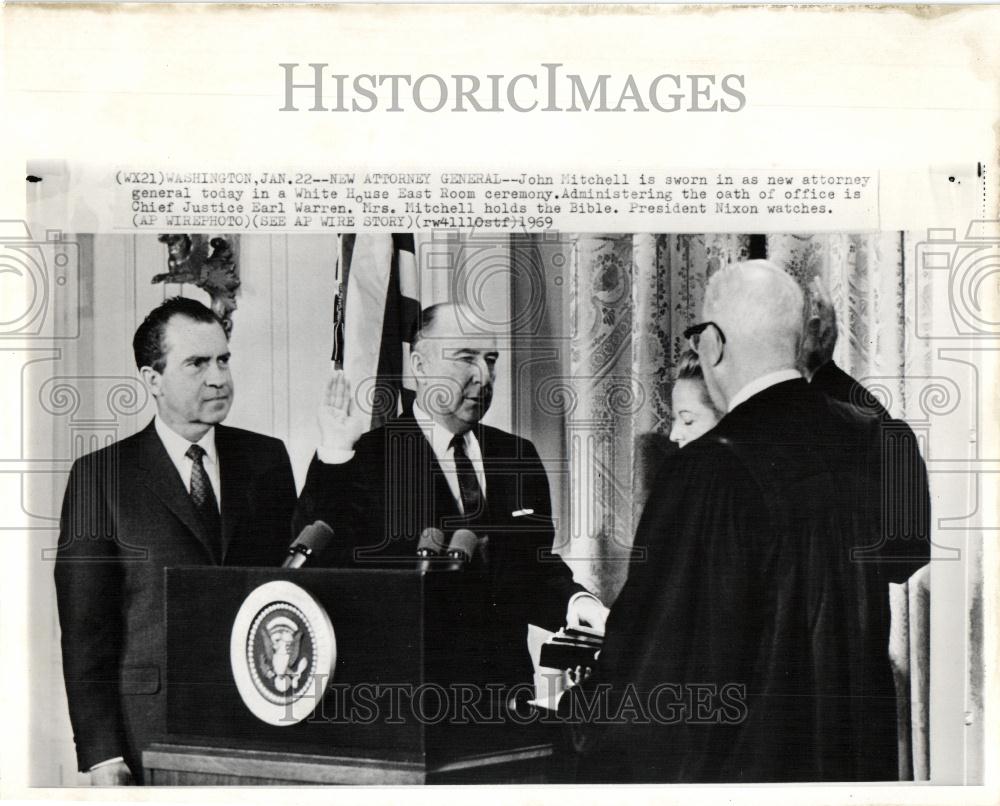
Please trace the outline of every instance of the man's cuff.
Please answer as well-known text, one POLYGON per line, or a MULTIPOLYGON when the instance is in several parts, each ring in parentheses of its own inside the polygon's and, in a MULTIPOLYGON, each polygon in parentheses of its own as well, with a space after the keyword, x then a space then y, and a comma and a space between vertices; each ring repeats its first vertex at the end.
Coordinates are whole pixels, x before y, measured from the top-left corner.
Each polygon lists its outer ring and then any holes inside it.
POLYGON ((569 598, 566 611, 566 623, 570 623, 570 617, 574 610, 576 602, 583 598, 588 598, 596 601, 599 605, 603 605, 599 598, 587 591, 578 591, 569 598))
POLYGON ((320 445, 317 450, 317 456, 320 461, 325 464, 343 464, 349 462, 355 455, 355 450, 346 450, 339 448, 331 448, 320 445))
POLYGON ((103 761, 99 762, 93 765, 89 768, 91 772, 96 769, 113 763, 120 762, 124 762, 124 758, 121 756, 120 756, 103 761))

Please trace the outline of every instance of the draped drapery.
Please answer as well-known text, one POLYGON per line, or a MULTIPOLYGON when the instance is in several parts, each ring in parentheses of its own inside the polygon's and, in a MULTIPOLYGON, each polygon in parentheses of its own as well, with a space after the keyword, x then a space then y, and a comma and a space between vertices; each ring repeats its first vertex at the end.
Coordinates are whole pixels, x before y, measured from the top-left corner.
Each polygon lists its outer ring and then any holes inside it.
MULTIPOLYGON (((715 271, 728 264, 763 255, 788 271, 804 289, 818 275, 830 293, 838 318, 840 337, 835 354, 836 363, 867 386, 895 417, 920 416, 911 381, 928 375, 930 356, 926 342, 913 337, 912 317, 926 315, 931 300, 911 298, 915 285, 905 260, 911 237, 904 232, 865 234, 812 234, 753 236, 746 234, 619 234, 579 235, 572 241, 572 291, 564 300, 564 318, 570 323, 569 386, 565 425, 569 470, 570 556, 577 558, 577 577, 611 603, 625 582, 634 531, 660 459, 673 448, 667 441, 671 421, 670 388, 678 357, 684 347, 683 330, 700 319, 706 283, 715 271)), ((920 685, 910 694, 910 676, 920 679, 926 667, 928 583, 926 573, 914 590, 914 582, 893 591, 893 663, 900 689, 900 777, 927 778, 927 685, 920 685)))
POLYGON ((573 251, 574 268, 566 315, 570 325, 570 382, 576 409, 567 413, 567 445, 570 458, 570 512, 573 555, 589 557, 590 569, 584 580, 610 601, 624 584, 632 536, 660 453, 671 450, 665 441, 670 428, 670 380, 683 340, 682 331, 698 316, 708 278, 718 267, 749 257, 749 235, 642 235, 581 235, 575 239, 573 251))

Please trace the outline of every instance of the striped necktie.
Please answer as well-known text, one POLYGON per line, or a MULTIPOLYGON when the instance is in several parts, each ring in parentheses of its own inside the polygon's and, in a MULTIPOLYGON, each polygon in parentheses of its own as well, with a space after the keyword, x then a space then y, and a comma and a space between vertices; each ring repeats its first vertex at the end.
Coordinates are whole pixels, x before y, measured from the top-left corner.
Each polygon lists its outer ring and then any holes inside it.
POLYGON ((202 461, 207 452, 199 444, 191 444, 185 455, 192 463, 190 494, 196 510, 204 526, 206 534, 217 557, 221 557, 221 520, 218 503, 208 474, 202 461))
POLYGON ((465 451, 465 444, 464 435, 454 435, 450 443, 452 448, 462 504, 466 518, 472 519, 482 515, 484 496, 472 463, 465 451))

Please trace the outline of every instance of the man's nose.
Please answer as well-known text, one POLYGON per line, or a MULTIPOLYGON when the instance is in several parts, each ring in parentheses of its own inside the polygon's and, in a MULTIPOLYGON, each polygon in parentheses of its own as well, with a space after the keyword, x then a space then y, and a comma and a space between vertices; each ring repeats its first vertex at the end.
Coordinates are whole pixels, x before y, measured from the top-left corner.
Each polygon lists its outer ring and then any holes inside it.
POLYGON ((222 386, 228 383, 230 379, 230 372, 228 366, 215 363, 210 365, 205 377, 205 384, 211 386, 222 386))
POLYGON ((473 379, 483 385, 488 385, 492 383, 494 374, 493 368, 485 359, 481 359, 475 362, 473 372, 473 379))
POLYGON ((675 422, 671 428, 669 435, 669 440, 679 444, 680 439, 678 426, 675 422))

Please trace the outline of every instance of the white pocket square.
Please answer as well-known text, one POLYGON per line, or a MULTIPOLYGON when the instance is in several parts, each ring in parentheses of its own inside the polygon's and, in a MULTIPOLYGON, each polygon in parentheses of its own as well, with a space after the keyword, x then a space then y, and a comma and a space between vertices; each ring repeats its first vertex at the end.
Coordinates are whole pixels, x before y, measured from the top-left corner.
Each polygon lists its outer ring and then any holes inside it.
POLYGON ((529 508, 517 510, 512 512, 512 517, 520 517, 534 514, 534 509, 529 508))

